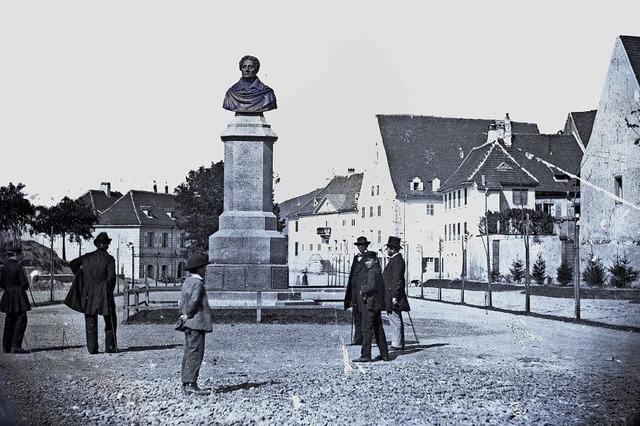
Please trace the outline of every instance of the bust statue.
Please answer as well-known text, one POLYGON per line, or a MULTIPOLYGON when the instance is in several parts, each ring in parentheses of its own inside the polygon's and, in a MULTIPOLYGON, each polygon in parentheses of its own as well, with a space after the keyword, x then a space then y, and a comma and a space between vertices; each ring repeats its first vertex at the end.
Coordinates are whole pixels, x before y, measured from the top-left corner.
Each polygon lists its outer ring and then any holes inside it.
POLYGON ((241 72, 241 79, 227 90, 223 104, 224 109, 240 113, 260 113, 278 108, 277 107, 276 98, 272 89, 261 82, 257 76, 260 66, 260 62, 256 57, 250 56, 244 56, 239 63, 239 68, 241 72))

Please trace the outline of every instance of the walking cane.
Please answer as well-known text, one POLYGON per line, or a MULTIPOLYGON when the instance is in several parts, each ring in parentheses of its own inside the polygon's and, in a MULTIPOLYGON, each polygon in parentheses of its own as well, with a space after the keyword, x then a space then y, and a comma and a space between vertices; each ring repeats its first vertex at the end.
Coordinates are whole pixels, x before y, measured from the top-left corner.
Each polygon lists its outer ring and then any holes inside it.
POLYGON ((37 305, 34 298, 31 288, 29 286, 29 292, 31 296, 33 306, 36 307, 37 307, 37 305))
POLYGON ((351 319, 351 325, 350 342, 349 341, 350 345, 354 340, 354 319, 353 310, 352 308, 351 319))
POLYGON ((409 317, 410 322, 413 332, 414 336, 416 340, 416 343, 419 344, 419 342, 414 326, 410 313, 407 310, 408 319, 409 317))

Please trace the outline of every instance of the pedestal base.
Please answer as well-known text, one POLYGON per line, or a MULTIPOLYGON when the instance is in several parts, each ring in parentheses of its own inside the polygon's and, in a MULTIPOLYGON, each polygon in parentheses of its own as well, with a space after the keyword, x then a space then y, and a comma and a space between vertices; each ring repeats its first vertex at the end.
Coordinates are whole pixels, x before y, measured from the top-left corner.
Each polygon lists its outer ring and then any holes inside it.
POLYGON ((284 289, 288 288, 288 265, 261 264, 208 264, 205 280, 205 287, 218 290, 242 290, 265 289, 284 289))

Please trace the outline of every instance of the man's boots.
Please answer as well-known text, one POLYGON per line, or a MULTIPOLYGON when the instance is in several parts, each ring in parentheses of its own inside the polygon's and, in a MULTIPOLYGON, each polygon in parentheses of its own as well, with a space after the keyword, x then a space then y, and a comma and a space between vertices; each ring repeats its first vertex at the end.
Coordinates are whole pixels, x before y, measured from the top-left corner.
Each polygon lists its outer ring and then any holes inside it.
POLYGON ((183 393, 186 395, 209 395, 210 392, 206 390, 200 389, 195 382, 191 382, 193 383, 183 383, 183 393))

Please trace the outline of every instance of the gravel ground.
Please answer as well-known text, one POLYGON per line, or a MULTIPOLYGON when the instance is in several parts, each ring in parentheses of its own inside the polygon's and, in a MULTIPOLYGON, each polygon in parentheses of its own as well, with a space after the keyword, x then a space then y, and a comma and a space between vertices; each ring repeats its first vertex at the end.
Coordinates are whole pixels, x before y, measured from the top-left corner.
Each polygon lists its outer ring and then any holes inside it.
MULTIPOLYGON (((167 324, 132 324, 119 327, 120 354, 89 355, 84 347, 83 317, 60 305, 39 307, 30 312, 26 346, 34 351, 28 355, 3 355, 0 364, 0 400, 12 402, 17 418, 26 424, 99 424, 136 425, 159 424, 496 424, 627 424, 640 410, 640 334, 513 315, 474 308, 414 300, 412 315, 420 343, 410 343, 405 351, 395 354, 393 361, 359 365, 347 361, 359 356, 359 348, 342 346, 349 336, 350 325, 341 320, 321 324, 291 323, 252 324, 247 322, 218 321, 208 336, 200 383, 214 390, 209 397, 183 397, 178 390, 183 336, 167 324)), ((412 342, 413 336, 410 325, 405 331, 412 342)))

